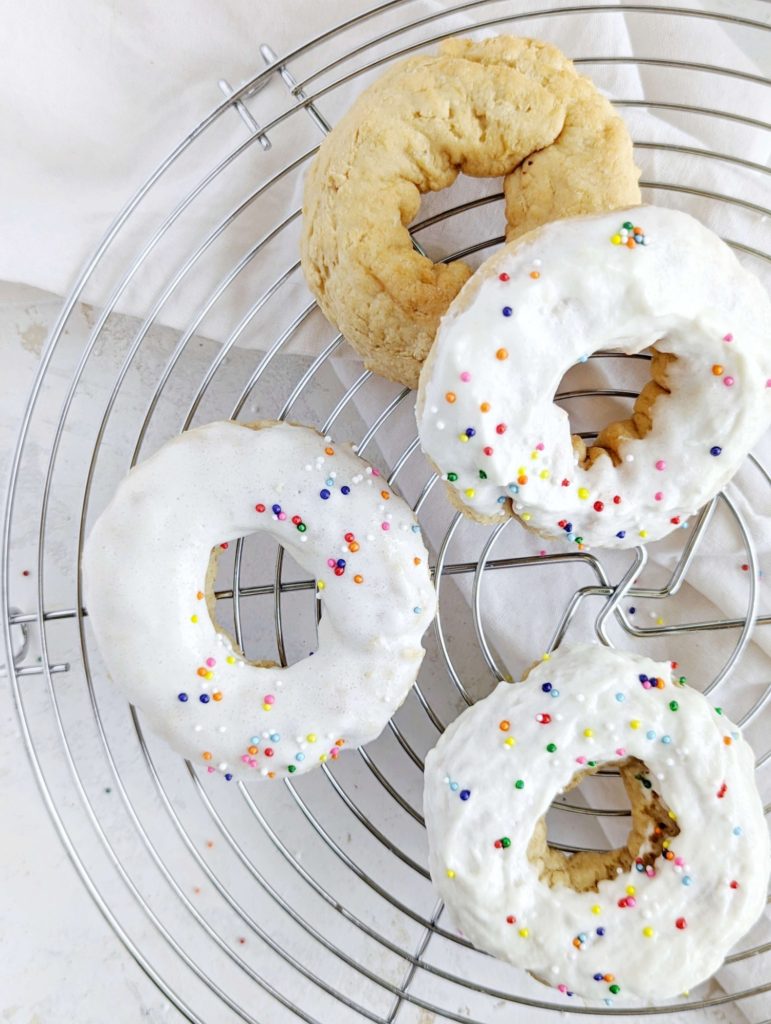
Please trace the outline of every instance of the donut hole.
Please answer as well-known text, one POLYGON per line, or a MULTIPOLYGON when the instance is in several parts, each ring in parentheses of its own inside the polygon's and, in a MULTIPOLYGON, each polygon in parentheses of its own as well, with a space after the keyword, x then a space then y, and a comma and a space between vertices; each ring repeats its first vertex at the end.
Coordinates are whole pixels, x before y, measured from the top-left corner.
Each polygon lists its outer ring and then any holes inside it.
MULTIPOLYGON (((572 445, 580 467, 587 471, 597 459, 609 457, 617 467, 622 461, 621 447, 625 440, 640 440, 648 434, 653 422, 655 402, 670 394, 669 375, 671 365, 678 359, 675 355, 650 347, 647 378, 643 368, 646 364, 624 360, 626 381, 617 388, 626 392, 626 396, 592 395, 591 414, 595 414, 598 402, 605 402, 613 419, 599 430, 575 430, 574 426, 585 427, 583 422, 576 423, 569 413, 572 445), (636 393, 630 415, 624 416, 619 409, 619 403, 632 396, 629 392, 636 393), (641 368, 635 373, 635 367, 641 368)), ((600 382, 592 371, 576 372, 584 370, 583 364, 569 369, 560 383, 558 393, 586 390, 610 391, 613 386, 604 373, 600 382), (589 373, 588 379, 583 373, 589 373)))
POLYGON ((635 864, 641 873, 655 869, 655 862, 662 856, 667 857, 669 844, 680 831, 666 803, 656 789, 650 771, 643 762, 635 757, 616 762, 607 762, 576 773, 564 793, 576 789, 588 777, 599 771, 614 768, 618 770, 630 805, 631 827, 624 845, 607 851, 591 850, 568 853, 549 844, 546 818, 541 818, 537 823, 527 849, 527 857, 537 869, 540 880, 550 887, 566 886, 577 892, 597 891, 599 884, 631 870, 635 864))

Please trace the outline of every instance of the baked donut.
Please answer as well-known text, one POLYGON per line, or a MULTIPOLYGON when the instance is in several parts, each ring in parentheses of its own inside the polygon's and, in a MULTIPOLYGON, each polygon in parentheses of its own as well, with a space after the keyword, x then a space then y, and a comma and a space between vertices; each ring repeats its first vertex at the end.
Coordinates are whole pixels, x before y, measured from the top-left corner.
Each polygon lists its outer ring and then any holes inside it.
POLYGON ((522 683, 503 683, 452 723, 426 759, 424 805, 431 875, 455 923, 475 946, 521 967, 563 993, 612 1003, 613 996, 659 999, 681 993, 708 977, 764 910, 769 872, 769 841, 762 805, 754 781, 754 757, 736 726, 672 670, 673 664, 597 646, 586 645, 558 652, 538 665, 522 683), (632 822, 626 845, 617 850, 566 854, 548 846, 544 816, 554 798, 577 784, 583 776, 611 766, 618 766, 631 804, 632 822))
POLYGON ((244 425, 229 421, 211 423, 178 436, 129 473, 91 531, 83 558, 85 596, 90 622, 109 673, 176 751, 230 780, 238 771, 248 778, 280 778, 301 773, 338 756, 344 745, 358 746, 376 738, 408 693, 424 656, 420 638, 434 615, 435 597, 421 534, 409 507, 349 446, 334 444, 310 428, 271 421, 244 425), (258 531, 270 533, 315 580, 323 611, 314 654, 284 669, 273 662, 250 662, 215 622, 213 587, 216 565, 211 553, 224 541, 258 531))
POLYGON ((589 80, 578 75, 572 63, 554 46, 534 40, 502 36, 478 41, 453 38, 442 43, 438 55, 421 54, 395 64, 357 99, 353 106, 323 142, 306 179, 303 214, 302 263, 306 279, 323 312, 363 358, 368 369, 413 388, 417 386, 420 367, 434 339, 439 320, 472 271, 466 263, 435 264, 413 250, 407 228, 419 209, 421 193, 449 188, 460 172, 476 177, 503 177, 508 238, 512 238, 554 218, 624 206, 641 201, 631 141, 623 121, 589 80))
POLYGON ((561 537, 578 546, 628 547, 665 536, 725 485, 771 422, 771 301, 758 280, 740 265, 728 246, 694 218, 672 209, 644 206, 551 223, 506 246, 481 267, 446 314, 422 376, 416 408, 422 448, 448 482, 454 503, 472 518, 489 523, 512 513, 544 537, 561 537), (605 427, 588 451, 579 436, 571 437, 568 414, 551 401, 566 370, 598 351, 640 352, 652 346, 651 378, 637 398, 631 418, 605 427))

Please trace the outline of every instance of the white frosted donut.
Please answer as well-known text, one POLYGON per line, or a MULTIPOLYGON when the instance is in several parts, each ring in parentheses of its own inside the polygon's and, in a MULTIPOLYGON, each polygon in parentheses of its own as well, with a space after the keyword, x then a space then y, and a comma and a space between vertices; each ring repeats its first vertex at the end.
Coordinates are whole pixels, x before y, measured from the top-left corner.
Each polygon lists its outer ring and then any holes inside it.
POLYGON ((736 727, 699 692, 674 678, 670 664, 597 646, 585 645, 558 652, 532 670, 524 683, 504 683, 452 723, 426 760, 424 804, 431 875, 456 925, 474 945, 519 966, 564 993, 613 1002, 614 997, 660 998, 683 993, 716 970, 731 947, 764 910, 769 869, 769 839, 754 778, 754 755, 736 727), (542 818, 554 798, 571 785, 576 774, 621 762, 633 813, 629 849, 567 856, 547 846, 542 818))
POLYGON ((513 513, 543 536, 566 538, 570 543, 624 548, 660 538, 675 528, 726 484, 771 422, 771 301, 758 280, 740 265, 729 248, 716 235, 685 213, 657 207, 643 206, 616 212, 553 222, 504 247, 474 274, 444 318, 421 376, 417 415, 422 448, 455 490, 453 495, 466 513, 481 520, 513 513), (566 370, 598 351, 639 353, 655 344, 651 381, 640 395, 632 419, 609 426, 587 453, 580 439, 572 444, 568 414, 551 401, 566 370))
POLYGON ((435 614, 435 597, 420 531, 408 506, 350 446, 334 444, 309 428, 282 423, 261 423, 249 427, 232 422, 215 422, 178 436, 130 472, 92 529, 83 558, 86 606, 102 656, 112 677, 177 751, 229 779, 237 772, 249 778, 280 778, 305 771, 339 754, 343 745, 359 746, 375 738, 405 698, 424 656, 420 638, 435 614), (270 533, 317 582, 317 596, 324 602, 315 654, 288 667, 250 663, 214 622, 212 549, 223 542, 258 531, 270 533))

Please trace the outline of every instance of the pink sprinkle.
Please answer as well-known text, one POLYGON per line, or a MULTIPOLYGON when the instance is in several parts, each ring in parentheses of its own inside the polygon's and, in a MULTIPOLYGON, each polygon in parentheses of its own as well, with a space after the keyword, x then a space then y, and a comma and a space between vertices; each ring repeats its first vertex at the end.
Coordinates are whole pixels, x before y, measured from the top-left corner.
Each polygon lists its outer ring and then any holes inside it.
POLYGON ((537 451, 544 451, 544 445, 543 443, 539 443, 535 446, 537 451))
POLYGON ((372 467, 372 475, 378 477, 376 476, 380 476, 380 472, 378 468, 372 467))
POLYGON ((663 460, 658 460, 655 464, 655 468, 660 471, 663 471, 666 467, 666 462, 663 460))
POLYGON ((679 856, 675 858, 674 863, 677 866, 683 866, 685 862, 683 858, 679 856))
POLYGON ((559 984, 557 987, 559 992, 563 993, 567 992, 567 985, 563 984, 559 984))
POLYGON ((642 684, 643 688, 647 690, 651 688, 652 686, 651 682, 648 680, 644 680, 642 684))
POLYGON ((208 667, 212 667, 216 665, 216 661, 215 659, 210 657, 206 659, 205 663, 208 667))
POLYGON ((727 376, 723 378, 723 382, 725 386, 730 387, 735 383, 735 379, 731 376, 727 376))
POLYGON ((253 768, 257 766, 257 762, 255 758, 251 757, 248 762, 249 766, 253 768))
POLYGON ((625 748, 620 747, 615 750, 616 755, 620 757, 622 757, 626 754, 625 748))
POLYGON ((727 334, 723 336, 723 341, 729 343, 733 341, 733 336, 731 333, 727 333, 727 334))
POLYGON ((213 766, 208 766, 207 768, 207 772, 210 773, 214 773, 215 769, 213 766))
POLYGON ((547 551, 544 549, 543 549, 538 552, 538 553, 540 557, 543 557, 547 555, 547 551))
POLYGON ((636 899, 630 896, 626 898, 626 906, 633 909, 636 905, 636 899))
POLYGON ((243 754, 241 757, 242 762, 245 763, 249 763, 250 758, 248 754, 243 754))
POLYGON ((327 560, 327 564, 330 568, 334 568, 336 566, 336 562, 334 559, 330 558, 327 560))
POLYGON ((383 522, 381 525, 382 531, 386 531, 390 530, 390 524, 387 522, 383 522))
POLYGON ((663 493, 659 491, 654 494, 654 497, 656 501, 662 501, 664 496, 663 493))
POLYGON ((282 521, 286 520, 286 513, 282 511, 277 514, 278 521, 282 521))
POLYGON ((771 388, 771 378, 768 378, 766 382, 766 388, 771 388))
POLYGON ((460 381, 467 382, 471 380, 471 372, 465 371, 460 374, 460 381))
POLYGON ((646 865, 645 870, 646 875, 650 878, 656 877, 656 872, 652 865, 646 865))
POLYGON ((576 758, 576 762, 580 764, 585 764, 587 761, 587 757, 582 755, 576 758))
POLYGON ((263 702, 266 704, 271 705, 275 703, 275 695, 269 694, 264 696, 263 702))

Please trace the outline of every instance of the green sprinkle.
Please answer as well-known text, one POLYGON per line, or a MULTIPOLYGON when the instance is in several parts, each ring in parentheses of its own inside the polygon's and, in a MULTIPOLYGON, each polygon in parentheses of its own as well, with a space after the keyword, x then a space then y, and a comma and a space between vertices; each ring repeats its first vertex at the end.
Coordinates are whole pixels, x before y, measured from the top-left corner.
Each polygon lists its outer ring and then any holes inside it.
POLYGON ((679 677, 678 681, 680 685, 685 685, 688 679, 684 676, 680 676, 682 677, 679 677))
POLYGON ((291 764, 289 764, 287 769, 289 773, 294 773, 296 770, 296 766, 291 764))
POLYGON ((479 478, 483 480, 487 480, 487 475, 485 471, 483 470, 479 470, 479 478))
POLYGON ((627 221, 623 223, 622 227, 627 230, 630 231, 632 230, 634 226, 632 222, 628 221, 627 221))
POLYGON ((718 715, 722 715, 723 713, 723 709, 720 707, 715 707, 714 709, 718 715))
POLYGON ((575 543, 578 544, 582 544, 583 542, 583 537, 579 536, 575 537, 575 543))
POLYGON ((557 749, 557 747, 555 743, 550 743, 546 746, 546 750, 550 753, 554 753, 557 749))
POLYGON ((679 708, 679 704, 677 701, 673 700, 669 702, 669 707, 671 711, 676 712, 679 708))
POLYGON ((596 767, 597 763, 596 761, 588 761, 587 764, 590 767, 596 767))
POLYGON ((457 481, 458 477, 458 474, 453 472, 448 472, 447 477, 448 481, 453 482, 457 481))
POLYGON ((502 837, 501 842, 501 844, 503 848, 507 848, 511 846, 511 841, 509 837, 502 837))
POLYGON ((297 525, 297 530, 302 533, 306 532, 307 528, 306 524, 302 523, 301 523, 297 525))
POLYGON ((612 994, 617 995, 620 991, 620 986, 617 984, 614 984, 610 985, 609 990, 612 994))
POLYGON ((525 784, 523 780, 522 779, 518 779, 514 784, 516 789, 521 790, 523 789, 525 784))

